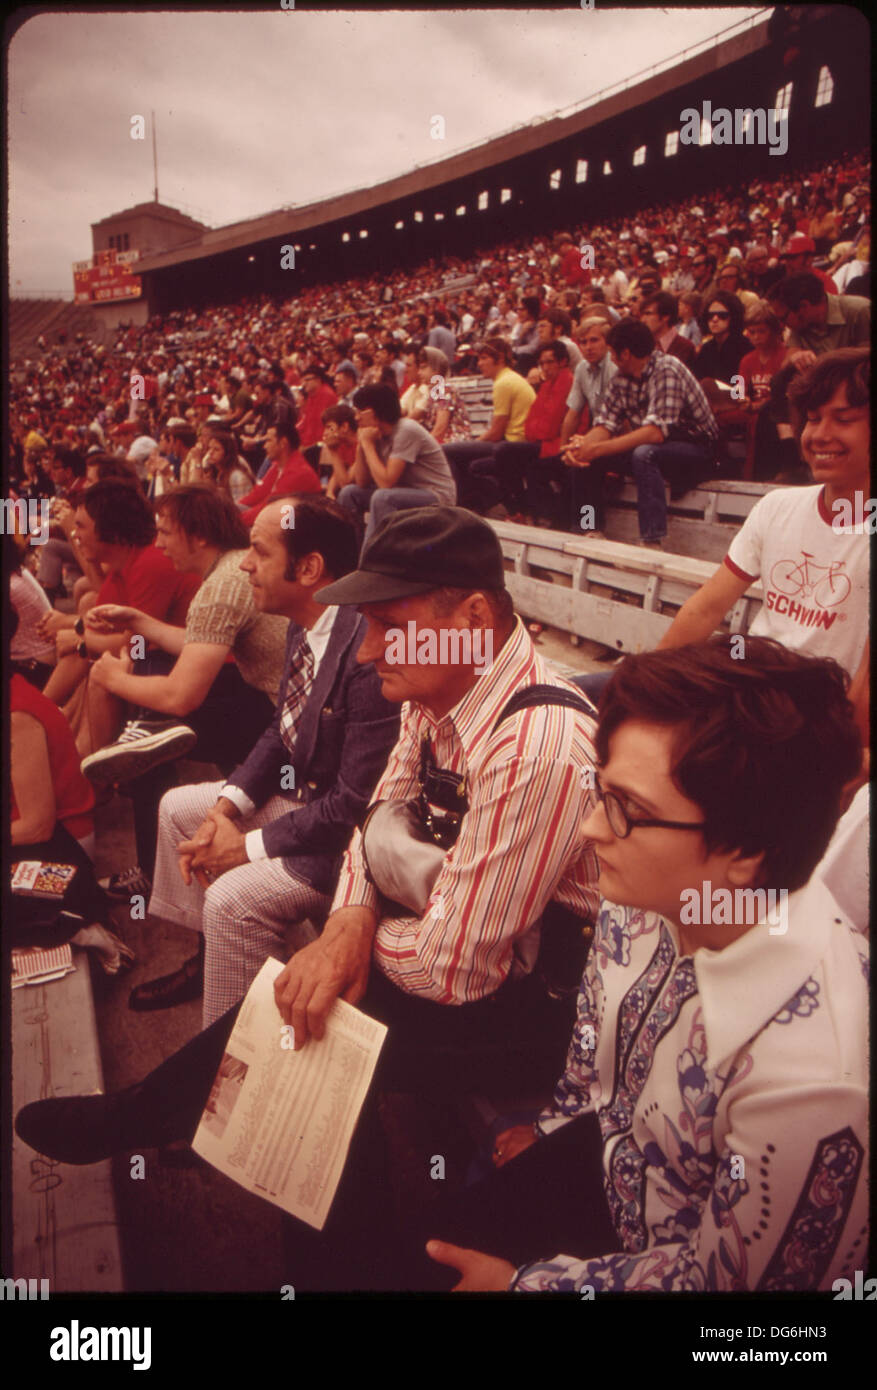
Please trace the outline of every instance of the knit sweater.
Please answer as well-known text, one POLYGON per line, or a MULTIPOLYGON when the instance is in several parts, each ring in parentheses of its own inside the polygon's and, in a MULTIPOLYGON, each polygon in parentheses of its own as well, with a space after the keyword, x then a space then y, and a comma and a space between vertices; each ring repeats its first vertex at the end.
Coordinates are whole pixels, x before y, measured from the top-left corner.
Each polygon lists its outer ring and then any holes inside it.
POLYGON ((255 607, 248 577, 239 569, 246 550, 233 550, 222 554, 191 600, 185 627, 185 642, 209 643, 229 646, 244 680, 276 700, 284 665, 288 618, 276 615, 261 614, 255 607))

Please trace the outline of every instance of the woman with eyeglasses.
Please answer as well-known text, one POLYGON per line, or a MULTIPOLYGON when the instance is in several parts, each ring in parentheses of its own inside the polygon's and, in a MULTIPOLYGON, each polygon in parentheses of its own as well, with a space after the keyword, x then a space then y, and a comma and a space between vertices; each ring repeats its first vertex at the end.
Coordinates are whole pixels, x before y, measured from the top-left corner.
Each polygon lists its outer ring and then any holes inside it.
POLYGON ((731 383, 733 378, 738 372, 740 362, 750 346, 743 332, 743 307, 736 295, 723 290, 718 290, 708 297, 702 325, 709 337, 705 340, 691 369, 699 381, 708 377, 724 383, 731 383))

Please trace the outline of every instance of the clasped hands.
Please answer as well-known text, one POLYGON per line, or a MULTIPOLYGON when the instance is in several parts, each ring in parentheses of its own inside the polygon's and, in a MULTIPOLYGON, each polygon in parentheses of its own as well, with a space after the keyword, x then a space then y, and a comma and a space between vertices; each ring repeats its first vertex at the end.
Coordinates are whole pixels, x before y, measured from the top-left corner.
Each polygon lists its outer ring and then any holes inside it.
POLYGON ((231 869, 249 862, 245 844, 245 837, 235 826, 228 814, 214 807, 208 813, 201 825, 190 839, 181 841, 177 846, 180 872, 185 884, 189 887, 193 877, 205 889, 217 877, 231 869))
POLYGON ((563 462, 568 466, 584 468, 601 456, 606 440, 590 440, 587 435, 573 435, 563 450, 562 455, 563 462))

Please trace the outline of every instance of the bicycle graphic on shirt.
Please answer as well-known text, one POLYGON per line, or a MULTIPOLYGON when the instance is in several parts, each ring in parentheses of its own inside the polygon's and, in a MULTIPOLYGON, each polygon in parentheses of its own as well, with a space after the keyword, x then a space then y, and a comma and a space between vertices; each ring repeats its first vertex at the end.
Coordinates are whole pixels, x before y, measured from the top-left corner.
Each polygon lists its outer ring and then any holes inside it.
POLYGON ((827 565, 820 565, 813 560, 812 554, 802 551, 802 561, 780 560, 772 567, 771 582, 780 592, 789 597, 811 598, 817 606, 824 609, 836 606, 846 599, 851 589, 850 579, 843 571, 845 561, 837 561, 827 565))

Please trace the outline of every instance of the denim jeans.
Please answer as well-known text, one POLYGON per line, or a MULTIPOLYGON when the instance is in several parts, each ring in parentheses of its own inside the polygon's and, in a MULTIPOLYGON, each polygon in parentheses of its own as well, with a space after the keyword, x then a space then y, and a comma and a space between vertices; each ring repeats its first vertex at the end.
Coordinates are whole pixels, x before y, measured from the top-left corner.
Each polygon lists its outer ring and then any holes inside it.
POLYGON ((498 445, 494 456, 495 472, 499 484, 500 500, 511 513, 532 510, 526 479, 539 460, 540 446, 537 442, 522 441, 518 442, 504 442, 498 445))
POLYGON ((389 488, 364 488, 354 484, 349 484, 340 490, 337 499, 340 505, 355 513, 359 519, 368 511, 370 516, 364 533, 367 542, 384 520, 396 510, 437 505, 438 500, 435 494, 425 489, 395 487, 389 488))
POLYGON ((694 443, 669 441, 661 444, 639 446, 630 453, 630 469, 637 486, 637 500, 639 527, 642 539, 648 542, 663 539, 667 533, 667 507, 664 481, 671 483, 671 492, 679 495, 712 470, 713 454, 711 447, 694 443))
POLYGON ((458 505, 477 511, 484 511, 498 500, 499 490, 493 461, 499 445, 494 442, 474 440, 443 446, 447 458, 456 482, 458 494, 458 505))

